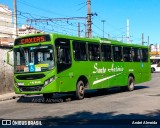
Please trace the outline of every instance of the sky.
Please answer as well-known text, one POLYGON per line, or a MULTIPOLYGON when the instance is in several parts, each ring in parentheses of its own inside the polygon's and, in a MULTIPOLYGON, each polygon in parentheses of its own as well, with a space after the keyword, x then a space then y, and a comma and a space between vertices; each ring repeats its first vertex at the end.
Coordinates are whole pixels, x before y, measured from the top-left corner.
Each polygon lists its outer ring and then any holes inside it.
MULTIPOLYGON (((110 36, 110 38, 126 42, 125 36, 126 38, 126 21, 128 17, 130 24, 129 28, 130 30, 130 39, 131 43, 141 44, 142 40, 142 33, 144 33, 144 42, 148 42, 148 35, 150 44, 156 44, 156 43, 160 44, 160 32, 159 34, 160 26, 160 0, 91 0, 91 13, 98 15, 92 15, 92 36, 97 37, 103 37, 103 29, 104 31, 104 37, 108 38, 108 33, 110 36), (102 20, 105 20, 104 25, 102 20)), ((66 21, 68 20, 41 22, 27 22, 28 19, 39 19, 58 18, 81 17, 87 17, 87 0, 17 0, 17 8, 18 26, 21 27, 21 25, 26 24, 49 33, 54 32, 65 34, 78 36, 78 21, 80 24, 81 36, 84 37, 85 35, 85 26, 86 20, 83 19, 79 20, 72 20, 66 21)), ((13 10, 13 0, 0 0, 0 4, 8 5, 9 9, 13 10)))

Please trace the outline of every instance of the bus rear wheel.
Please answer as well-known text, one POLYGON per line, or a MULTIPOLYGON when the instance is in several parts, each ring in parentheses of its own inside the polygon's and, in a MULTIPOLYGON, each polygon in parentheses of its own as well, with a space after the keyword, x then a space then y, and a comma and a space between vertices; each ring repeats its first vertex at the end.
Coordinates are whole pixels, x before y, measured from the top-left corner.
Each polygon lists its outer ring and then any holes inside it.
POLYGON ((76 96, 75 96, 77 100, 80 100, 84 98, 85 86, 83 81, 81 80, 77 82, 76 91, 76 96))
POLYGON ((134 78, 130 76, 128 79, 128 85, 126 86, 122 86, 121 89, 123 91, 133 91, 134 89, 134 78))
POLYGON ((134 86, 135 82, 133 77, 130 76, 128 79, 128 83, 127 90, 129 91, 133 91, 134 90, 134 86))

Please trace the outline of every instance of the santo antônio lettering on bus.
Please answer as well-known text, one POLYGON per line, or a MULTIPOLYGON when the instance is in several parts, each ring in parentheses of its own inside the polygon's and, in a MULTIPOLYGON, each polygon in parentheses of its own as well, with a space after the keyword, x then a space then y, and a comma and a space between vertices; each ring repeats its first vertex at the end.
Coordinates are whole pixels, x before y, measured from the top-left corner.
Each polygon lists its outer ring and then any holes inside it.
POLYGON ((106 68, 103 67, 101 68, 96 67, 98 66, 96 62, 94 65, 95 72, 94 70, 93 73, 105 73, 106 72, 106 68))
MULTIPOLYGON (((114 65, 113 63, 111 68, 108 68, 108 72, 123 72, 124 68, 122 67, 116 66, 118 67, 114 67, 114 65)), ((94 70, 93 73, 106 73, 107 69, 106 71, 106 68, 102 67, 103 68, 98 68, 98 66, 96 62, 94 65, 95 72, 94 70)))
POLYGON ((15 40, 15 45, 29 44, 43 42, 50 41, 51 40, 49 35, 40 35, 38 36, 33 36, 21 38, 19 38, 15 40))

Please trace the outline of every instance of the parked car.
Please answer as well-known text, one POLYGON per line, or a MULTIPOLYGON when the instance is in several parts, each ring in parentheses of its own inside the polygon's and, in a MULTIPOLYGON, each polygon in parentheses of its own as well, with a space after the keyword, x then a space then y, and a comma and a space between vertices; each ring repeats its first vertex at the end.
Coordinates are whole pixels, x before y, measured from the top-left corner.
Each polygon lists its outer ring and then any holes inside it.
POLYGON ((150 58, 151 62, 151 70, 152 74, 154 72, 160 72, 160 57, 152 57, 150 58))

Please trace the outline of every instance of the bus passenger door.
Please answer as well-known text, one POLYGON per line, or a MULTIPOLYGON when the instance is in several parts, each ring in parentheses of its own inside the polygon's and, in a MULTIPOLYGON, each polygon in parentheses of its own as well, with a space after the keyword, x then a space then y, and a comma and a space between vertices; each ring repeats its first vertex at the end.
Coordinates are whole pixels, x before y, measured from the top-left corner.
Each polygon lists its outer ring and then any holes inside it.
POLYGON ((58 38, 57 40, 56 38, 55 44, 56 50, 56 54, 57 58, 56 56, 57 74, 57 85, 60 93, 61 92, 66 92, 75 90, 75 86, 73 86, 73 82, 72 77, 73 76, 72 65, 71 53, 70 46, 70 40, 68 39, 58 38))

